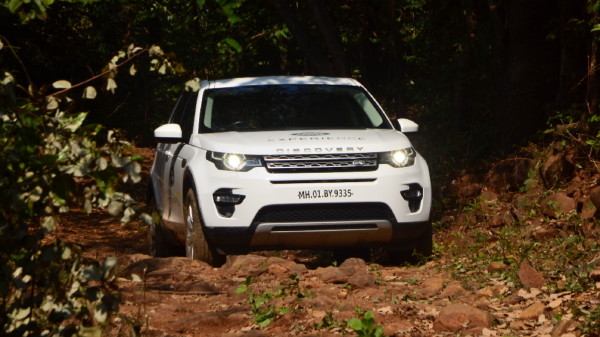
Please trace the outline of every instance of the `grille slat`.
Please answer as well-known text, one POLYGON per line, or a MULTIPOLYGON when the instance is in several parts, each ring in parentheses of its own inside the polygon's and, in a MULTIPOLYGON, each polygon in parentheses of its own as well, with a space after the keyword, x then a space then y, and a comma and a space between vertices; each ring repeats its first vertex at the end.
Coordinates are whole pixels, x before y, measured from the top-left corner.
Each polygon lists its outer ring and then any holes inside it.
POLYGON ((272 173, 305 172, 321 172, 325 171, 330 172, 357 171, 369 171, 376 170, 378 166, 377 153, 356 153, 354 154, 314 154, 282 155, 272 155, 264 156, 264 160, 268 171, 272 173))
POLYGON ((264 207, 259 211, 253 222, 258 223, 270 223, 307 222, 346 221, 377 220, 388 220, 395 223, 395 218, 391 210, 387 205, 380 203, 335 203, 331 204, 274 205, 264 207))

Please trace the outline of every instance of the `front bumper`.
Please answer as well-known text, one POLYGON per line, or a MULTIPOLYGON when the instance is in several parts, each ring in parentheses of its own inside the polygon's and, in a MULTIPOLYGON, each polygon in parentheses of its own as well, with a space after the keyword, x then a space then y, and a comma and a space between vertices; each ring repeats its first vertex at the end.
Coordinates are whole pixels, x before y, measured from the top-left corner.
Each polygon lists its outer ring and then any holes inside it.
POLYGON ((210 162, 202 161, 190 165, 208 238, 216 248, 226 253, 242 252, 249 249, 282 248, 300 248, 304 249, 361 246, 387 246, 410 241, 420 236, 428 225, 431 202, 431 189, 428 168, 424 160, 418 155, 413 166, 398 169, 387 165, 380 165, 377 170, 365 172, 309 173, 272 174, 260 167, 246 172, 234 172, 219 170, 210 162), (242 197, 240 202, 227 206, 225 211, 222 203, 216 202, 215 194, 223 192, 242 197), (413 191, 417 186, 419 198, 417 205, 413 200, 407 200, 408 191, 413 191))

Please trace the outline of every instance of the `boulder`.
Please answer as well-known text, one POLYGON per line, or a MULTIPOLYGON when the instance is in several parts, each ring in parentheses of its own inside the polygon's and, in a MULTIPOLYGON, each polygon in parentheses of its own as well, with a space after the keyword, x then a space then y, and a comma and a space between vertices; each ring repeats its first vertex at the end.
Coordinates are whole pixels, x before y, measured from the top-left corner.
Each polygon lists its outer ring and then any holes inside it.
POLYGON ((550 195, 543 200, 541 205, 543 214, 549 217, 554 218, 560 217, 561 215, 565 215, 571 212, 576 211, 577 205, 575 199, 570 197, 565 193, 561 192, 557 192, 550 195))
POLYGON ((592 202, 596 208, 600 208, 600 186, 596 186, 590 190, 589 195, 592 202))
POLYGON ((518 273, 519 279, 523 285, 529 288, 540 288, 545 285, 546 282, 542 275, 536 270, 527 262, 523 261, 520 266, 518 273))
POLYGON ((469 332, 480 333, 485 328, 490 328, 492 323, 492 318, 487 312, 470 306, 465 304, 451 304, 442 309, 439 315, 432 326, 435 331, 463 332, 469 332))
POLYGON ((529 178, 529 174, 535 167, 535 162, 533 159, 521 158, 517 158, 513 159, 505 160, 498 164, 488 172, 488 181, 492 187, 493 187, 498 191, 513 190, 517 190, 523 186, 525 181, 529 178))
POLYGON ((541 168, 541 174, 544 184, 548 189, 556 186, 562 182, 570 179, 574 173, 574 167, 573 158, 576 154, 576 150, 568 148, 563 150, 558 150, 558 152, 550 155, 546 158, 541 168))
POLYGON ((544 311, 545 307, 543 303, 539 302, 535 302, 529 306, 522 311, 519 317, 526 320, 536 319, 541 315, 545 312, 544 311))

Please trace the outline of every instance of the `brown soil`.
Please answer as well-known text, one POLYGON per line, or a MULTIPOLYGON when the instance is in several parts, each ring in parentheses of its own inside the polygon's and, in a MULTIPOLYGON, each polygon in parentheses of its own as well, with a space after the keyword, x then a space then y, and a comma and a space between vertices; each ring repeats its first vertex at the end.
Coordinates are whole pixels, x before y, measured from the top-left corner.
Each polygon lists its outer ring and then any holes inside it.
MULTIPOLYGON (((156 259, 147 255, 145 227, 139 223, 121 224, 119 219, 98 211, 89 215, 74 211, 66 217, 57 231, 57 236, 81 246, 85 257, 97 259, 113 256, 119 257, 119 290, 122 295, 121 314, 105 334, 129 336, 135 331, 143 336, 323 336, 357 335, 346 323, 351 318, 363 318, 364 311, 372 311, 375 315, 375 325, 383 327, 386 336, 445 336, 450 335, 517 336, 580 336, 586 322, 570 313, 572 307, 584 307, 593 310, 599 304, 600 282, 587 291, 556 290, 543 286, 543 278, 535 269, 525 263, 517 267, 521 283, 502 277, 494 268, 516 268, 505 264, 482 266, 484 270, 463 272, 484 274, 484 281, 470 282, 468 277, 458 277, 449 266, 460 261, 460 256, 445 256, 441 253, 422 266, 385 266, 352 258, 337 266, 333 266, 331 256, 326 252, 291 251, 263 252, 240 256, 230 256, 226 265, 220 268, 213 268, 201 262, 179 257, 156 259), (256 298, 267 298, 270 292, 270 300, 263 305, 252 304, 250 293, 256 298), (252 281, 245 293, 235 292, 250 276, 252 281), (541 276, 542 284, 528 284, 528 279, 538 283, 541 276)), ((451 242, 451 231, 461 229, 473 214, 458 211, 452 215, 446 215, 444 222, 454 223, 436 231, 434 240, 440 244, 451 242)), ((472 187, 478 192, 469 192, 469 186, 476 183, 464 178, 460 183, 463 193, 480 194, 481 186, 472 187)), ((130 192, 139 197, 144 195, 145 187, 137 187, 130 192)), ((148 159, 145 164, 147 171, 152 155, 152 150, 143 150, 148 159)))

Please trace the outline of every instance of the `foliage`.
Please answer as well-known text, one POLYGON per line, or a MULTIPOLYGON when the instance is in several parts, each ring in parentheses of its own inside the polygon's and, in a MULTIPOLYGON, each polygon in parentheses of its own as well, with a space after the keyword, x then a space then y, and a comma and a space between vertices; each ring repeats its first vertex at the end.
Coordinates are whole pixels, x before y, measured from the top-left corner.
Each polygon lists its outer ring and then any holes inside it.
MULTIPOLYGON (((43 19, 47 18, 47 14, 48 8, 56 1, 54 0, 4 0, 2 5, 12 13, 18 15, 22 23, 26 23, 31 20, 38 18, 39 19, 43 19)), ((83 4, 87 4, 99 0, 57 0, 71 3, 78 2, 83 4)))
MULTIPOLYGON (((0 160, 3 164, 0 168, 0 202, 5 206, 0 211, 0 261, 6 261, 0 268, 0 329, 6 336, 45 335, 69 336, 73 335, 99 336, 114 312, 118 310, 119 296, 115 291, 113 272, 117 260, 110 258, 101 263, 82 261, 76 246, 64 243, 52 233, 61 221, 59 215, 73 208, 80 208, 88 214, 97 208, 103 209, 127 222, 138 215, 146 221, 152 221, 149 215, 141 213, 140 207, 132 197, 120 191, 120 185, 127 182, 138 183, 141 179, 141 167, 136 156, 126 155, 130 144, 122 139, 117 131, 109 130, 98 124, 86 124, 87 112, 73 112, 74 103, 67 96, 86 84, 82 90, 84 99, 96 98, 97 90, 89 83, 102 78, 108 90, 116 88, 114 76, 119 68, 138 55, 142 49, 132 46, 113 57, 104 73, 79 85, 73 85, 67 80, 54 81, 53 87, 61 91, 49 96, 45 95, 45 89, 36 90, 30 82, 27 97, 16 97, 14 87, 21 87, 9 72, 4 73, 0 83, 0 160)), ((157 73, 167 72, 170 64, 157 46, 147 49, 153 60, 150 64, 157 73)))
POLYGON ((0 325, 4 334, 18 336, 41 333, 46 330, 59 335, 85 334, 100 328, 118 306, 118 297, 111 288, 115 260, 107 260, 101 265, 83 265, 76 248, 49 237, 58 224, 58 213, 69 211, 69 206, 78 201, 89 211, 94 207, 108 208, 112 214, 123 214, 123 220, 128 220, 133 213, 134 201, 128 195, 118 192, 119 172, 123 173, 122 179, 139 180, 140 165, 122 153, 123 143, 111 132, 102 132, 102 127, 95 125, 82 125, 87 114, 68 115, 60 111, 50 112, 26 102, 11 113, 2 115, 0 125, 0 160, 4 163, 0 170, 0 188, 4 191, 0 196, 0 201, 4 206, 0 212, 0 260, 6 261, 0 270, 0 296, 2 303, 0 310, 0 325), (76 201, 77 184, 84 188, 84 197, 76 201), (101 134, 107 138, 101 147, 96 143, 101 134))
POLYGON ((254 322, 261 327, 265 327, 269 325, 281 315, 288 313, 292 310, 286 307, 278 307, 271 303, 276 298, 285 297, 291 295, 295 292, 297 294, 299 278, 295 273, 289 276, 292 280, 292 282, 286 286, 280 288, 275 292, 273 292, 266 290, 259 294, 250 291, 250 285, 255 282, 251 275, 247 276, 245 281, 236 289, 236 293, 240 294, 248 292, 247 298, 252 308, 252 312, 254 316, 254 322))
POLYGON ((315 329, 320 330, 324 328, 331 330, 336 329, 342 334, 348 333, 346 329, 347 329, 347 322, 345 321, 336 319, 333 315, 333 311, 326 311, 326 312, 321 321, 321 322, 315 324, 315 329))
POLYGON ((355 331, 359 337, 384 337, 383 327, 376 325, 374 312, 370 311, 366 311, 363 315, 362 319, 357 318, 353 318, 348 321, 347 325, 355 331))

